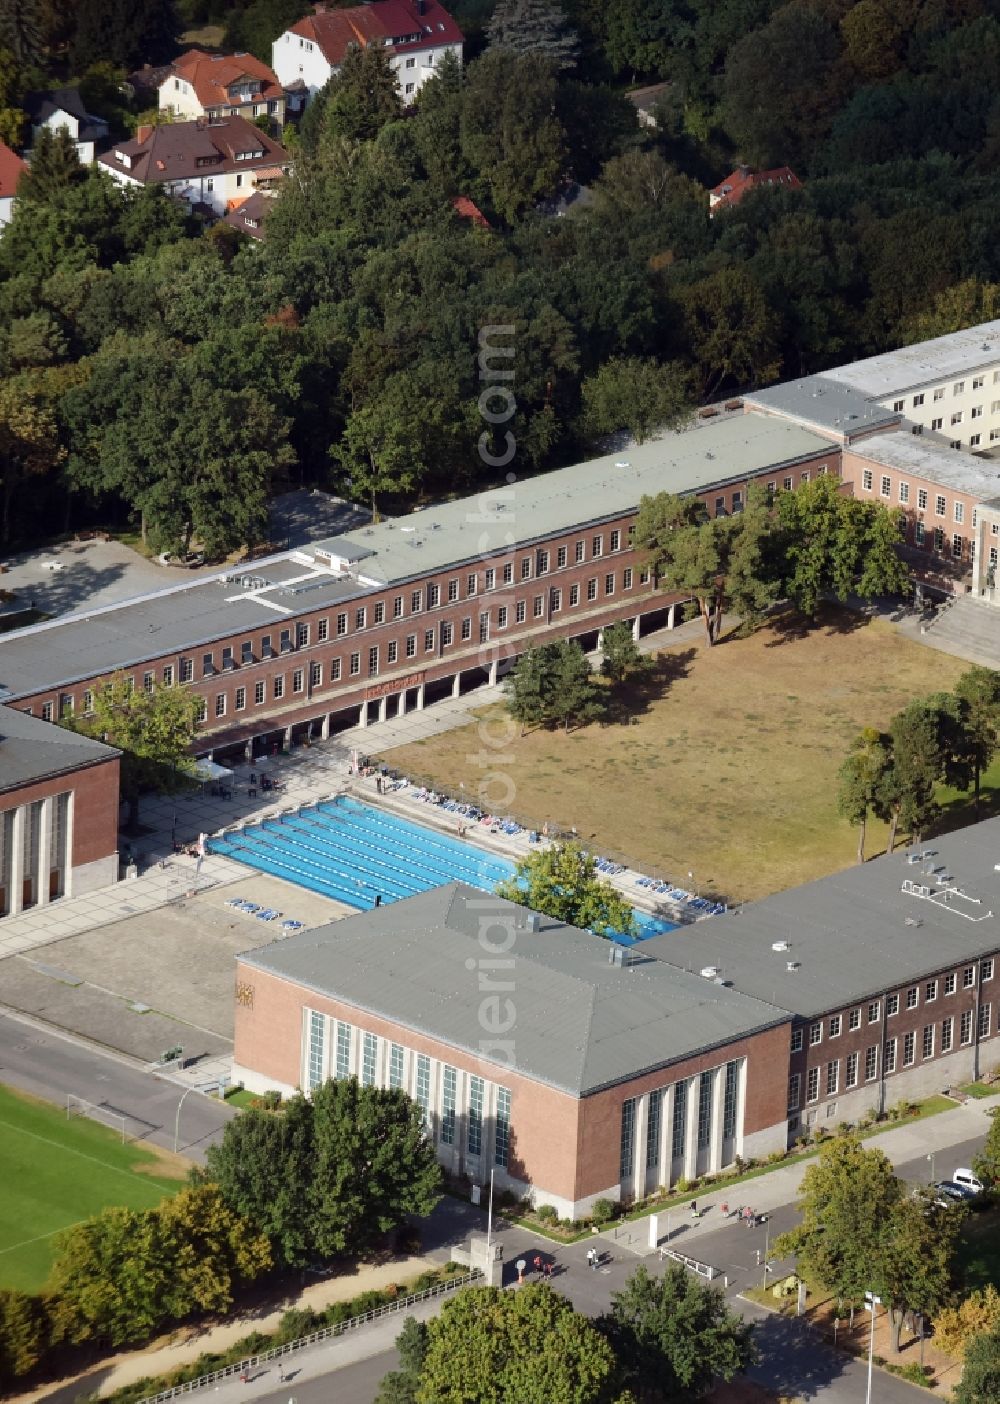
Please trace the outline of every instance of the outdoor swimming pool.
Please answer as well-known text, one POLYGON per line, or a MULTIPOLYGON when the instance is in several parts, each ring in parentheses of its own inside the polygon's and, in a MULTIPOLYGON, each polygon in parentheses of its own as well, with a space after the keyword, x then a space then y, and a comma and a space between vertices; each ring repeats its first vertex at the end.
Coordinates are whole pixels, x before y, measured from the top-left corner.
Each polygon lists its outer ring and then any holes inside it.
MULTIPOLYGON (((498 881, 513 875, 514 865, 473 845, 343 795, 275 819, 270 819, 207 841, 209 850, 362 910, 373 908, 378 897, 385 904, 457 880, 490 892, 498 881)), ((635 910, 640 940, 674 929, 674 924, 635 910)))

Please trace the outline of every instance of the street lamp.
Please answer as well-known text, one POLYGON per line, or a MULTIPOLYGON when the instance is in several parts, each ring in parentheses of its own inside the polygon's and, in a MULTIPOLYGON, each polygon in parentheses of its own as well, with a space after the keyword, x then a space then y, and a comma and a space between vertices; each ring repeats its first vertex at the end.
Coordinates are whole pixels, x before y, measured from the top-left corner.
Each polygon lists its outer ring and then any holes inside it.
POLYGON ((926 1158, 930 1164, 930 1182, 934 1184, 935 1178, 935 1151, 928 1152, 926 1158))
POLYGON ((494 1169, 491 1168, 490 1177, 490 1185, 488 1205, 487 1238, 486 1253, 487 1263, 491 1262, 491 1249, 493 1206, 494 1174, 494 1169))
POLYGON ((196 1089, 193 1086, 186 1089, 183 1093, 178 1103, 175 1120, 174 1148, 174 1154, 178 1153, 179 1141, 179 1129, 181 1108, 187 1096, 196 1089))
POLYGON ((881 1303, 881 1299, 872 1292, 865 1292, 865 1309, 871 1313, 871 1324, 869 1348, 868 1369, 866 1404, 871 1404, 874 1345, 874 1336, 876 1323, 877 1307, 881 1303))

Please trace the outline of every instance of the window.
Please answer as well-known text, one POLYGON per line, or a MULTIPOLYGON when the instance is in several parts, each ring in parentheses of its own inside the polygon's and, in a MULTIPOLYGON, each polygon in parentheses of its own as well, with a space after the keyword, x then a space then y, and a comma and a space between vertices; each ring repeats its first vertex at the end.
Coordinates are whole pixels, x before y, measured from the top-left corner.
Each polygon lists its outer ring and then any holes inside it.
POLYGON ((887 1018, 892 1017, 898 1014, 899 1006, 899 994, 889 994, 886 1000, 886 1008, 887 1018))
POLYGON ((174 679, 174 665, 168 664, 163 667, 162 674, 163 684, 168 687, 173 685, 174 679))
POLYGON ((236 711, 241 711, 246 709, 246 688, 241 686, 235 690, 234 707, 236 711))
POLYGON ((404 1051, 402 1046, 391 1042, 390 1047, 389 1072, 389 1088, 399 1088, 403 1087, 404 1067, 404 1051))
POLYGON ((304 671, 301 667, 293 671, 292 678, 292 689, 293 693, 302 693, 304 690, 304 671))
POLYGON ((440 1139, 443 1144, 452 1145, 455 1139, 456 1115, 457 1075, 455 1068, 446 1065, 443 1069, 442 1084, 442 1110, 440 1139))
POLYGON ((923 522, 919 521, 915 525, 914 535, 916 544, 923 545, 926 538, 926 530, 923 522))
POLYGON ((454 625, 449 621, 443 621, 440 626, 440 641, 442 647, 450 646, 453 642, 454 636, 454 625))
POLYGON ((981 443, 981 433, 978 432, 970 435, 969 442, 970 447, 978 447, 981 443))
POLYGON ((467 1138, 467 1149, 470 1156, 478 1157, 481 1153, 484 1094, 484 1083, 482 1077, 470 1076, 469 1085, 469 1100, 467 1138))
POLYGON ((254 690, 254 697, 255 705, 260 705, 264 703, 265 699, 265 682, 262 680, 255 683, 254 690))
POLYGON ((725 496, 715 498, 715 511, 714 515, 717 517, 726 515, 725 496))
POLYGON ((881 1010, 880 1001, 873 1001, 868 1004, 867 1016, 869 1024, 879 1022, 881 1010))
POLYGON ((945 392, 943 387, 933 389, 933 400, 936 401, 943 399, 945 392))
POLYGON ((991 1005, 987 1003, 980 1006, 977 1020, 978 1035, 980 1039, 986 1038, 990 1035, 991 1013, 991 1005))
POLYGON ((900 399, 894 401, 893 406, 894 412, 901 412, 904 407, 904 400, 900 399))
POLYGON ((934 1055, 935 1029, 935 1024, 930 1024, 924 1027, 922 1037, 922 1055, 923 1059, 931 1059, 934 1055))
POLYGON ((400 619, 403 615, 403 597, 401 595, 394 597, 393 604, 393 619, 400 619))
POLYGON ((799 1107, 801 1076, 797 1073, 790 1076, 788 1086, 788 1102, 787 1109, 789 1113, 797 1111, 799 1107))
POLYGON ((994 965, 993 958, 986 958, 981 961, 980 972, 980 976, 981 984, 993 979, 994 965))
POLYGON ((972 384, 972 389, 975 390, 982 388, 985 382, 985 377, 983 376, 973 377, 972 384))
POLYGON ((937 516, 944 517, 946 513, 946 498, 942 495, 936 495, 936 506, 935 510, 937 516))
POLYGON ((432 653, 435 649, 435 630, 432 628, 424 631, 424 647, 425 653, 432 653))
POLYGON ((888 476, 882 476, 880 489, 882 497, 887 498, 891 496, 891 478, 888 476))
POLYGON ((430 1099, 430 1059, 428 1055, 418 1054, 416 1060, 416 1070, 414 1092, 414 1099, 423 1111, 425 1124, 427 1125, 430 1099))
POLYGON ((952 1016, 943 1020, 941 1024, 941 1052, 944 1053, 951 1051, 953 1044, 953 1027, 954 1021, 952 1016))
POLYGON ((933 546, 936 551, 941 551, 943 548, 944 537, 943 532, 940 528, 935 528, 933 536, 933 546))
POLYGON ((957 987, 957 975, 953 972, 948 974, 945 978, 944 992, 946 996, 954 994, 957 987))
POLYGON ((408 57, 405 62, 406 69, 411 69, 415 67, 415 57, 408 57))
POLYGON ((926 981, 924 995, 925 1003, 933 1002, 937 997, 937 987, 938 983, 936 979, 926 981))
POLYGON ((942 427, 943 423, 943 419, 939 417, 932 419, 931 425, 932 431, 939 431, 942 427))
POLYGON ((675 1085, 675 1092, 673 1122, 671 1132, 671 1150, 672 1158, 676 1160, 683 1155, 686 1136, 686 1112, 688 1083, 681 1082, 675 1085))
POLYGON ((94 709, 94 694, 92 690, 88 689, 83 692, 83 708, 85 715, 91 715, 94 709))
POLYGON ((970 411, 970 419, 975 420, 983 417, 983 406, 973 406, 970 411))
POLYGON ((329 634, 329 620, 324 618, 317 621, 317 642, 327 642, 329 634))
POLYGON ((910 1031, 904 1035, 903 1050, 903 1067, 913 1066, 915 1060, 915 1031, 910 1031))
POLYGON ((555 614, 561 610, 561 590, 554 588, 550 590, 550 614, 555 614))
POLYGON ((215 672, 213 654, 210 652, 203 655, 202 666, 202 677, 208 677, 213 676, 215 672))
POLYGON ((627 590, 632 588, 633 584, 633 567, 626 567, 623 571, 623 589, 627 590))
POLYGON ((272 678, 272 696, 276 699, 281 699, 284 695, 284 676, 283 675, 272 678))
POLYGON ((484 611, 479 614, 479 641, 481 644, 487 642, 489 638, 489 628, 490 618, 489 613, 484 611))
POLYGON ((350 654, 349 667, 349 672, 350 676, 358 676, 360 673, 360 652, 353 652, 350 654))
POLYGON ((215 714, 216 718, 223 718, 226 714, 226 705, 227 699, 224 693, 216 694, 215 705, 215 714))
POLYGON ((793 1053, 801 1052, 803 1047, 803 1033, 802 1029, 796 1029, 792 1031, 791 1038, 790 1051, 793 1053))
POLYGON ((950 418, 950 422, 953 426, 962 423, 963 417, 963 411, 957 411, 952 414, 950 418))
POLYGON ((708 1146, 710 1142, 712 1101, 712 1087, 715 1073, 709 1072, 703 1072, 699 1079, 697 1144, 700 1149, 708 1146))
POLYGON ((837 1015, 830 1018, 829 1022, 828 1037, 833 1038, 840 1036, 842 1029, 842 1015, 837 1015))
POLYGON ((346 635, 347 629, 347 617, 346 613, 338 613, 336 621, 336 632, 337 636, 342 636, 346 635))
POLYGON ((849 1089, 856 1087, 858 1083, 859 1053, 853 1052, 848 1056, 846 1064, 846 1087, 849 1089))
POLYGON ((729 1061, 726 1066, 723 1107, 723 1138, 727 1140, 732 1138, 735 1134, 736 1128, 736 1112, 739 1063, 735 1061, 729 1061))
POLYGON ((557 555, 556 562, 557 568, 564 568, 567 563, 567 547, 563 546, 560 546, 557 551, 557 555))
POLYGON ((467 578, 466 596, 471 597, 475 596, 477 592, 477 575, 474 573, 470 573, 467 578))
POLYGON ((610 596, 614 594, 615 576, 613 572, 606 573, 604 584, 604 590, 605 596, 610 596))
POLYGON ((456 578, 448 582, 447 593, 448 602, 457 602, 459 595, 459 583, 456 578))
POLYGON ((598 582, 595 577, 587 581, 587 602, 596 601, 598 589, 598 582))
POLYGON ((592 538, 592 554, 593 558, 598 558, 602 555, 603 549, 603 536, 597 535, 592 538))
POLYGON ((582 562, 585 558, 585 540, 578 540, 575 544, 575 561, 578 563, 582 562))
POLYGON ((368 676, 377 676, 379 671, 379 650, 378 646, 369 647, 368 656, 368 676))
POLYGON ((924 489, 918 489, 918 508, 922 510, 926 510, 928 503, 928 492, 924 489))
POLYGON ((839 1085, 839 1071, 840 1065, 839 1060, 832 1061, 827 1064, 826 1081, 826 1095, 831 1096, 837 1093, 839 1085))
POLYGON ((308 646, 310 634, 309 624, 301 622, 296 625, 296 646, 301 647, 308 646))
MULTIPOLYGON (((580 597, 580 588, 579 584, 574 584, 570 586, 569 595, 569 605, 572 607, 579 605, 580 597)), ((523 604, 518 607, 523 609, 523 604)))
POLYGON ((821 1043, 822 1039, 822 1024, 819 1020, 810 1025, 809 1038, 810 1046, 815 1046, 821 1043))
POLYGON ((155 676, 153 671, 146 671, 143 676, 143 691, 148 694, 154 692, 155 680, 155 676))
POLYGON ((387 643, 387 664, 392 665, 398 661, 398 641, 392 640, 387 643))
POLYGON ((963 971, 963 988, 972 988, 975 983, 975 966, 968 966, 963 971))
POLYGON ((634 1097, 625 1100, 622 1105, 620 1137, 620 1180, 624 1181, 630 1178, 633 1172, 634 1152, 635 1112, 636 1105, 634 1097))
POLYGON ((909 500, 909 484, 901 481, 899 484, 898 491, 899 502, 902 504, 907 504, 909 500))
POLYGON ((878 1052, 877 1045, 866 1048, 865 1074, 865 1078, 868 1082, 876 1080, 877 1070, 878 1052))
POLYGON ((818 1067, 813 1067, 808 1070, 807 1079, 807 1103, 812 1103, 818 1101, 819 1089, 819 1071, 818 1067))
POLYGON ((510 1089, 498 1086, 495 1119, 494 1163, 499 1167, 506 1168, 509 1162, 511 1097, 510 1089))
POLYGON ((375 1084, 378 1049, 378 1036, 366 1031, 363 1035, 361 1081, 362 1085, 371 1086, 375 1084))
POLYGON ((463 618, 461 625, 461 640, 466 641, 471 640, 472 624, 471 616, 463 618))
POLYGON ((917 1007, 919 1000, 919 995, 918 988, 915 986, 908 989, 906 995, 906 1006, 907 1010, 913 1009, 917 1007))
POLYGON ((548 572, 549 568, 549 552, 540 549, 537 554, 536 574, 541 575, 548 572))
POLYGON ((309 1017, 306 1080, 306 1091, 308 1092, 322 1083, 324 1075, 324 1048, 326 1020, 322 1014, 311 1011, 309 1017))
POLYGON ((652 1092, 649 1097, 647 1119, 646 1144, 646 1169, 654 1168, 659 1165, 660 1154, 659 1150, 663 1095, 663 1089, 652 1092))
POLYGON ((860 1028, 861 1020, 861 1014, 860 1007, 851 1011, 849 1015, 849 1028, 853 1031, 860 1028))
POLYGON ((339 1079, 348 1077, 350 1071, 350 1062, 352 1027, 342 1021, 337 1021, 336 1044, 335 1076, 339 1079))
POLYGON ((416 652, 416 635, 411 634, 406 637, 405 653, 407 658, 411 658, 415 656, 416 652))
POLYGON ((309 674, 310 684, 313 688, 322 685, 323 675, 323 664, 317 661, 315 661, 310 664, 309 674))
POLYGON ((521 568, 520 575, 522 582, 531 578, 531 557, 523 557, 521 563, 521 568))
POLYGON ((485 571, 485 587, 486 591, 490 591, 494 589, 495 585, 495 571, 492 567, 485 571))
POLYGON ((959 381, 954 383, 953 388, 953 395, 958 395, 964 392, 965 386, 964 381, 959 381))
POLYGON ((960 1044, 964 1046, 970 1044, 972 1040, 972 1009, 963 1011, 961 1016, 960 1025, 960 1044))
MULTIPOLYGON (((513 581, 513 564, 508 562, 503 567, 503 580, 504 584, 511 584, 513 581)), ((562 548, 564 554, 565 548, 562 548)))
POLYGON ((342 667, 342 663, 340 658, 331 659, 330 666, 330 679, 331 683, 335 683, 341 679, 342 667))
POLYGON ((411 604, 410 606, 411 614, 419 613, 422 609, 423 599, 422 591, 416 590, 411 593, 411 604))
POLYGON ((891 1039, 885 1045, 883 1057, 883 1070, 886 1075, 894 1073, 896 1065, 896 1039, 891 1039))
POLYGON ((533 600, 533 618, 542 618, 544 614, 544 597, 541 595, 536 595, 533 600))
POLYGON ((924 393, 913 395, 912 401, 912 405, 914 408, 922 406, 924 403, 924 393))
POLYGON ((616 529, 610 532, 610 538, 609 549, 613 552, 620 550, 620 531, 616 529))
POLYGON ((955 501, 953 505, 954 519, 955 523, 960 524, 964 522, 964 504, 960 501, 955 501))
MULTIPOLYGON (((742 491, 734 491, 732 495, 732 509, 735 514, 742 510, 742 491)), ((808 472, 803 472, 801 476, 801 481, 804 482, 808 481, 809 476, 808 472)))
POLYGON ((497 625, 498 629, 504 629, 508 627, 508 608, 505 606, 500 606, 497 612, 497 625))

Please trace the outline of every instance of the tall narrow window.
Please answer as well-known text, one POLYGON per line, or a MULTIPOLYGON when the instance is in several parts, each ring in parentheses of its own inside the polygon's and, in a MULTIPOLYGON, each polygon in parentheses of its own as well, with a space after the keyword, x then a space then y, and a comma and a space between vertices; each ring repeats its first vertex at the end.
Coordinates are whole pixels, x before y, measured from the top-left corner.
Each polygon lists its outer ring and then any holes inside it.
POLYGON ((370 1086, 375 1085, 378 1050, 378 1040, 377 1036, 366 1031, 363 1036, 362 1061, 362 1072, 361 1081, 363 1085, 370 1086))
POLYGON ((730 1139, 735 1135, 736 1129, 738 1081, 739 1077, 739 1062, 732 1061, 727 1064, 726 1071, 723 1118, 723 1135, 725 1139, 730 1139))
POLYGON ((698 1114, 698 1148, 706 1148, 710 1142, 713 1072, 703 1072, 700 1076, 698 1114))
POLYGON ((455 1137, 457 1074, 455 1068, 446 1065, 443 1070, 442 1089, 442 1107, 441 1140, 443 1144, 452 1145, 455 1137))
POLYGON ((416 1069, 414 1099, 423 1111, 425 1124, 427 1123, 429 1116, 430 1094, 430 1057, 419 1053, 416 1060, 416 1069))
POLYGON ((675 1085, 675 1092, 673 1122, 671 1136, 672 1140, 671 1153, 674 1160, 683 1156, 686 1128, 687 1082, 682 1082, 675 1085))
POLYGON ((390 1046, 389 1079, 390 1088, 399 1088, 403 1087, 404 1067, 404 1051, 401 1045, 392 1042, 390 1046))
POLYGON ((347 1078, 350 1072, 350 1062, 352 1029, 350 1025, 338 1020, 337 1027, 336 1050, 336 1075, 338 1079, 347 1078))
POLYGON ((307 1094, 322 1083, 324 1070, 325 1035, 326 1020, 324 1015, 311 1011, 309 1017, 306 1087, 307 1094))
POLYGON ((646 1146, 646 1168, 656 1168, 659 1164, 659 1151, 661 1120, 661 1111, 663 1094, 662 1090, 656 1090, 649 1094, 647 1121, 646 1146))
POLYGON ((509 1088, 498 1087, 495 1126, 495 1136, 494 1159, 497 1167, 506 1168, 509 1163, 511 1095, 509 1088))
POLYGON ((632 1176, 634 1161, 634 1138, 636 1102, 633 1097, 624 1101, 622 1107, 620 1147, 620 1178, 623 1183, 632 1176))
POLYGON ((469 1105, 467 1142, 469 1156, 480 1157, 482 1150, 482 1138, 484 1095, 484 1083, 481 1077, 471 1076, 469 1086, 469 1105))

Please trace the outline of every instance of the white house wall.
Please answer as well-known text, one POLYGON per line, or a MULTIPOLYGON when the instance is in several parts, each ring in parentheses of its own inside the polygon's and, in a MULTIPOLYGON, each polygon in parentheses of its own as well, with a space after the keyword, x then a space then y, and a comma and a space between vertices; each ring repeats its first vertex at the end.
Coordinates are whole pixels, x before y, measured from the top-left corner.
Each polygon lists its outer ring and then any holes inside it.
POLYGON ((330 78, 332 70, 317 43, 287 31, 274 42, 272 49, 272 68, 282 86, 287 88, 291 84, 300 80, 306 85, 310 98, 323 88, 330 78))

